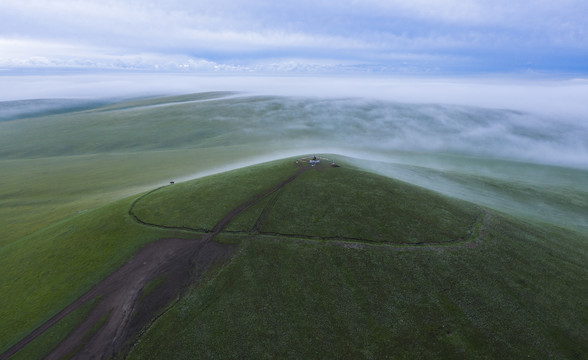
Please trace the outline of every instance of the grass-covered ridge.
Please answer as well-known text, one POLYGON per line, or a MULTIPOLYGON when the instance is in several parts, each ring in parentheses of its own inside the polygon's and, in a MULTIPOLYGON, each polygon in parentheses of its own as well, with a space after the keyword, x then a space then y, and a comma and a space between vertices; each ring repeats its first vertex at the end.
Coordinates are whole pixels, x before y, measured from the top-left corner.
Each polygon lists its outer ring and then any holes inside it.
POLYGON ((279 194, 260 230, 262 233, 293 234, 326 238, 359 239, 364 241, 402 244, 454 242, 467 239, 474 225, 481 215, 481 210, 465 202, 452 200, 421 188, 380 176, 343 167, 313 171, 308 171, 279 194))
POLYGON ((388 356, 403 358, 509 358, 532 357, 575 358, 586 352, 588 309, 582 298, 588 287, 586 283, 588 250, 584 234, 506 217, 492 212, 491 221, 485 224, 483 240, 463 247, 428 246, 424 248, 375 246, 356 246, 344 243, 307 240, 264 234, 276 229, 283 233, 310 234, 315 237, 329 236, 334 229, 345 232, 345 227, 361 226, 365 220, 371 225, 361 230, 366 238, 372 228, 388 235, 403 233, 409 241, 415 232, 443 239, 443 229, 468 228, 468 222, 480 215, 480 210, 471 204, 452 200, 404 183, 348 168, 342 167, 307 170, 290 184, 252 207, 228 228, 232 231, 248 231, 266 213, 262 226, 243 244, 239 257, 210 282, 197 288, 156 323, 135 347, 130 358, 157 357, 244 358, 380 358, 388 356), (376 218, 387 211, 403 220, 386 226, 365 218, 376 218), (338 220, 323 218, 313 222, 326 209, 334 211, 338 220), (354 204, 354 209, 346 208, 337 213, 337 207, 354 204), (344 216, 346 211, 358 216, 344 216))

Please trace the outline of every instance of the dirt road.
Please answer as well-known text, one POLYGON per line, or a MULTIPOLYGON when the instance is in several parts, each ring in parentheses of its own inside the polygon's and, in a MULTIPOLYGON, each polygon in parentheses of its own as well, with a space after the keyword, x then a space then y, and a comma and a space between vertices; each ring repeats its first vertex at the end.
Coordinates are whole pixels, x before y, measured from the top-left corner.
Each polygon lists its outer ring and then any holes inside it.
POLYGON ((174 239, 163 239, 149 244, 142 249, 127 263, 40 327, 35 330, 0 356, 1 360, 9 358, 76 309, 89 301, 98 299, 97 303, 87 318, 61 343, 49 354, 48 359, 60 359, 69 355, 73 359, 93 359, 116 358, 118 354, 125 352, 137 333, 175 299, 180 298, 189 285, 197 281, 205 271, 228 260, 236 245, 224 245, 212 241, 233 219, 251 206, 295 180, 306 169, 300 169, 297 173, 264 193, 256 196, 232 210, 210 232, 196 240, 174 239), (163 279, 161 284, 144 297, 143 290, 147 284, 157 279, 163 279))

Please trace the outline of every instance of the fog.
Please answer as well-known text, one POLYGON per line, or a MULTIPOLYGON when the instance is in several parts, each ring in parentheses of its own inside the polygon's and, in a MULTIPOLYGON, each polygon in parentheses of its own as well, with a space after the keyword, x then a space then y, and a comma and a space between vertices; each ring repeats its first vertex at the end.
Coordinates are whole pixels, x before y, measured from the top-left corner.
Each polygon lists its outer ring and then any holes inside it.
POLYGON ((76 99, 31 99, 27 100, 20 100, 0 102, 0 121, 7 121, 27 117, 42 115, 63 113, 77 110, 81 110, 96 107, 106 103, 103 101, 76 99))
MULTIPOLYGON (((214 118, 230 131, 240 130, 235 142, 257 141, 293 147, 313 149, 333 148, 342 151, 378 153, 385 160, 385 154, 399 151, 458 154, 584 168, 588 168, 588 80, 521 79, 470 79, 349 77, 198 76, 181 74, 124 74, 41 76, 0 76, 0 100, 73 98, 86 100, 128 98, 169 94, 182 94, 209 91, 242 91, 243 101, 221 102, 214 118), (254 95, 280 96, 248 101, 254 95), (249 140, 241 139, 247 133, 249 140)), ((22 113, 33 112, 49 105, 54 112, 56 102, 21 102, 15 108, 22 113)), ((16 111, 4 102, 2 109, 3 117, 9 117, 16 111)), ((64 107, 77 103, 63 102, 64 107)))
POLYGON ((457 78, 421 77, 411 78, 380 75, 366 76, 265 76, 173 74, 113 73, 82 75, 69 74, 63 75, 23 75, 17 76, 7 73, 0 76, 0 101, 47 98, 83 98, 88 99, 176 94, 210 91, 237 91, 269 95, 327 97, 356 97, 413 103, 453 104, 517 110, 534 113, 567 116, 584 117, 588 116, 588 79, 557 79, 537 77, 502 77, 457 78))

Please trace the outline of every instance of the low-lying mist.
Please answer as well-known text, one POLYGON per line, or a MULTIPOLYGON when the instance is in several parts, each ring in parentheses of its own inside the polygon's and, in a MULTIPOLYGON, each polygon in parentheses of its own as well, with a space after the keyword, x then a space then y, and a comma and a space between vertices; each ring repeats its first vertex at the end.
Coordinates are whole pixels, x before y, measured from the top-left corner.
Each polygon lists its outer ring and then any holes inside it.
POLYGON ((277 150, 281 148, 322 149, 336 149, 347 152, 377 153, 381 156, 389 152, 445 153, 547 164, 588 169, 588 123, 570 118, 534 114, 522 111, 453 105, 402 103, 375 99, 257 96, 216 93, 205 98, 200 95, 169 99, 149 99, 89 110, 75 107, 89 106, 87 101, 21 101, 0 103, 4 117, 18 116, 26 118, 16 121, 4 122, 0 138, 4 145, 0 156, 37 156, 72 155, 107 152, 154 150, 173 148, 225 146, 249 144, 266 145, 268 149, 277 150), (26 119, 28 113, 38 118, 26 119), (45 110, 47 117, 38 117, 45 110), (69 113, 55 115, 56 111, 69 113))
MULTIPOLYGON (((160 94, 182 94, 209 91, 240 91, 244 94, 261 96, 238 102, 214 102, 215 108, 189 107, 178 104, 168 114, 143 112, 144 117, 155 116, 174 126, 200 126, 199 121, 213 119, 227 129, 211 131, 216 135, 237 130, 245 139, 234 140, 240 142, 254 140, 266 143, 272 140, 293 141, 306 146, 350 147, 354 150, 446 152, 588 168, 588 81, 580 79, 563 80, 543 79, 515 79, 505 80, 486 78, 473 79, 349 77, 198 76, 185 74, 105 74, 38 76, 1 76, 0 100, 74 98, 79 100, 69 102, 52 100, 9 102, 0 103, 0 119, 37 115, 44 111, 60 112, 99 99, 127 98, 160 94)), ((122 114, 120 122, 132 127, 154 126, 152 119, 131 125, 122 114)), ((170 128, 161 122, 162 131, 170 128)))
POLYGON ((382 153, 393 151, 448 153, 588 168, 588 127, 581 123, 568 122, 546 116, 533 115, 525 112, 450 105, 418 104, 407 104, 370 100, 352 99, 330 100, 290 99, 274 99, 254 102, 256 115, 243 125, 243 130, 272 138, 297 139, 321 145, 329 145, 357 151, 375 151, 382 153))
POLYGON ((70 99, 30 99, 28 100, 21 100, 0 102, 0 121, 8 121, 22 118, 38 116, 45 116, 51 114, 57 114, 94 108, 106 103, 106 101, 96 100, 70 99))

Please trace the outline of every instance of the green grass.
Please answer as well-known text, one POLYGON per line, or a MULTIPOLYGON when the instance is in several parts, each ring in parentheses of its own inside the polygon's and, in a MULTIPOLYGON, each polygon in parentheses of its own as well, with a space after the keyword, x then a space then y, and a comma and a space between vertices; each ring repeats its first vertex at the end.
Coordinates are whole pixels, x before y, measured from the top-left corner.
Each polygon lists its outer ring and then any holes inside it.
POLYGON ((207 177, 203 179, 165 187, 143 198, 137 202, 133 210, 135 215, 143 222, 170 227, 181 227, 210 230, 235 207, 264 192, 291 176, 298 170, 293 161, 282 161, 272 162, 207 177))
MULTIPOLYGON (((242 244, 240 255, 211 281, 198 288, 157 323, 137 348, 134 356, 191 357, 315 358, 319 357, 376 358, 385 357, 516 358, 525 357, 580 358, 587 352, 588 310, 584 300, 587 289, 586 171, 463 157, 385 153, 399 163, 386 174, 394 177, 407 174, 406 180, 512 214, 524 216, 524 220, 496 214, 487 239, 478 247, 414 249, 346 243, 347 249, 336 243, 230 233, 219 234, 217 241, 242 244)), ((372 114, 382 120, 376 103, 350 109, 344 116, 326 101, 253 97, 186 103, 226 94, 197 94, 177 97, 134 100, 82 111, 24 118, 0 123, 0 293, 0 352, 15 343, 128 260, 143 245, 161 237, 195 235, 137 225, 126 212, 139 193, 195 173, 207 172, 261 156, 278 158, 278 151, 311 151, 312 146, 328 147, 358 140, 357 133, 379 140, 372 114)), ((346 162, 343 168, 305 174, 282 191, 261 201, 229 224, 228 231, 248 232, 266 206, 273 206, 262 231, 326 237, 348 236, 400 243, 445 242, 463 237, 477 218, 478 208, 382 177, 353 172, 346 162)), ((274 163, 165 188, 144 199, 141 216, 161 225, 209 228, 235 206, 292 174, 290 166, 274 163)), ((22 354, 41 354, 56 337, 51 334, 23 350, 22 354)), ((64 335, 75 321, 52 330, 64 335)), ((380 162, 371 171, 385 168, 380 162)))
POLYGON ((0 262, 2 266, 2 275, 0 279, 0 293, 11 295, 0 297, 0 351, 3 351, 50 318, 112 272, 121 266, 144 245, 154 240, 164 237, 182 235, 161 230, 143 227, 131 220, 127 213, 132 199, 126 199, 55 224, 3 247, 0 250, 0 262))
POLYGON ((281 192, 261 230, 263 232, 325 237, 338 237, 364 239, 370 241, 396 243, 433 243, 451 242, 468 238, 471 227, 479 216, 480 210, 474 206, 464 202, 452 200, 430 191, 380 176, 342 167, 306 172, 296 181, 281 192))
MULTIPOLYGON (((241 242, 239 255, 207 282, 194 289, 154 324, 130 355, 135 357, 310 358, 378 358, 392 354, 400 358, 422 357, 501 358, 538 357, 569 358, 586 352, 588 309, 585 303, 588 251, 585 234, 495 215, 483 241, 472 247, 425 247, 420 249, 365 245, 262 236, 254 237, 228 233, 220 236, 223 242, 241 242)), ((0 262, 5 265, 0 290, 11 295, 0 299, 0 340, 5 350, 129 259, 143 245, 160 237, 185 236, 183 232, 139 225, 127 214, 136 196, 60 221, 0 248, 0 262)), ((480 214, 477 207, 408 184, 343 166, 305 173, 277 193, 261 201, 239 217, 229 229, 248 231, 265 206, 273 204, 261 233, 275 229, 322 236, 342 235, 334 230, 385 240, 400 233, 408 244, 413 239, 440 239, 440 244, 463 237, 480 214), (316 214, 323 214, 323 222, 307 225, 316 214), (337 216, 325 217, 330 210, 337 216)), ((142 219, 166 226, 210 227, 232 208, 278 184, 298 170, 290 158, 169 186, 141 198, 134 209, 142 219)))
MULTIPOLYGON (((0 316, 3 320, 0 324, 0 352, 5 350, 48 319, 119 267, 144 245, 159 238, 175 236, 194 237, 180 231, 170 231, 139 225, 127 215, 135 196, 55 222, 29 234, 6 243, 0 250, 0 262, 4 266, 0 282, 0 292, 11 295, 0 298, 0 316)), ((225 209, 230 209, 243 199, 247 199, 257 191, 261 191, 295 171, 289 161, 266 164, 223 176, 209 177, 216 187, 208 196, 206 204, 214 204, 222 217, 225 209), (265 177, 250 176, 262 169, 268 171, 265 177), (251 190, 251 192, 239 193, 224 190, 233 187, 240 190, 251 190), (224 199, 218 192, 220 188, 227 195, 224 199), (240 185, 232 183, 238 180, 240 185)), ((59 200, 51 200, 47 194, 47 200, 53 207, 59 207, 59 200)), ((208 210, 204 203, 196 204, 205 214, 208 210)), ((170 188, 179 189, 190 184, 177 184, 170 188)), ((171 202, 166 205, 172 210, 177 204, 171 202)), ((48 184, 50 194, 52 184, 48 184)), ((227 242, 235 242, 234 238, 227 242)))
MULTIPOLYGON (((131 358, 157 357, 240 358, 380 358, 392 355, 398 358, 520 358, 524 357, 576 358, 588 351, 588 307, 585 303, 588 251, 585 234, 534 222, 511 219, 494 212, 489 229, 481 229, 479 224, 471 230, 486 231, 483 241, 469 247, 427 247, 419 249, 381 246, 364 246, 265 236, 241 238, 242 246, 238 257, 209 282, 197 288, 159 320, 132 352, 131 358)), ((337 229, 355 234, 345 226, 361 226, 357 221, 367 221, 368 225, 357 234, 400 234, 406 238, 455 240, 467 230, 479 214, 478 208, 398 181, 343 167, 306 172, 278 194, 262 232, 278 229, 280 233, 288 232, 327 236, 337 229), (313 216, 334 211, 338 215, 312 225, 313 216), (398 219, 398 223, 386 215, 391 213, 398 219)), ((270 196, 236 219, 228 230, 249 230, 263 208, 273 202, 270 196)), ((186 195, 184 201, 177 197, 170 203, 198 203, 186 195)), ((187 193, 184 189, 169 187, 169 192, 187 193)), ((167 223, 166 214, 159 220, 167 223)))
MULTIPOLYGON (((320 170, 313 169, 304 173, 292 183, 242 214, 229 226, 228 230, 247 232, 252 230, 264 207, 269 207, 270 212, 260 232, 316 237, 358 239, 363 241, 405 244, 454 242, 468 239, 473 226, 480 217, 482 211, 473 205, 441 196, 433 192, 380 176, 347 168, 327 168, 320 170)), ((133 212, 143 221, 164 226, 210 230, 228 211, 250 198, 286 178, 299 169, 292 163, 282 161, 271 166, 253 167, 165 188, 148 195, 137 202, 133 212)))
POLYGON ((39 336, 20 351, 10 358, 12 360, 21 360, 39 359, 44 358, 60 343, 79 325, 92 310, 98 299, 96 299, 81 306, 44 333, 39 336))
POLYGON ((79 212, 100 207, 119 199, 155 188, 155 184, 165 184, 172 180, 176 180, 187 175, 213 171, 219 167, 241 162, 259 155, 260 150, 255 147, 224 147, 224 148, 165 151, 77 156, 65 156, 37 159, 0 160, 0 247, 60 220, 75 215, 79 212))
POLYGON ((476 248, 408 251, 400 252, 393 248, 379 246, 355 249, 322 242, 259 238, 244 243, 238 258, 224 268, 217 277, 193 291, 154 324, 131 354, 130 359, 151 358, 387 358, 581 358, 588 350, 588 309, 584 299, 588 290, 586 262, 588 248, 583 235, 550 227, 538 227, 496 217, 485 241, 476 248))

